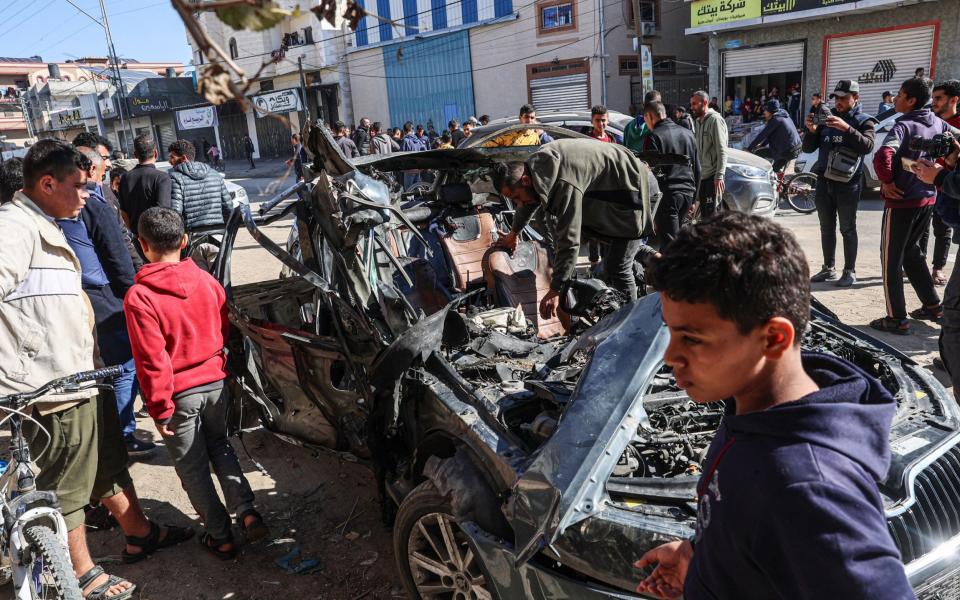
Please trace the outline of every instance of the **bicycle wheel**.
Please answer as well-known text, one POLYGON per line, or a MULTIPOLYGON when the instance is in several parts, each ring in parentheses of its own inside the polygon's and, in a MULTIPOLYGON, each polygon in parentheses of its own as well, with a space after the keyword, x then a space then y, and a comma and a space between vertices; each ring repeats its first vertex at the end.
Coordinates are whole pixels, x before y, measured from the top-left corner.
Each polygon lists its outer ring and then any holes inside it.
POLYGON ((786 198, 791 207, 798 212, 805 214, 813 213, 816 209, 815 198, 816 194, 817 178, 816 174, 807 172, 798 174, 791 178, 786 184, 786 198))
POLYGON ((30 545, 30 555, 25 566, 29 573, 24 585, 30 586, 30 597, 36 600, 83 600, 77 578, 71 566, 66 547, 49 527, 42 525, 34 525, 26 529, 24 534, 30 545))

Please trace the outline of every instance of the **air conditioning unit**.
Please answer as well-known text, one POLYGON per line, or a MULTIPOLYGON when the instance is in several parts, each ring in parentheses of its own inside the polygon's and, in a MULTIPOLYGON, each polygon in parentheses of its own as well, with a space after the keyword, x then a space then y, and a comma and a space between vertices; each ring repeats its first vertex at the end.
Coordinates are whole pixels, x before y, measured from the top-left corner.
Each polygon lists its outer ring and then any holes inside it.
POLYGON ((655 36, 657 32, 656 24, 653 22, 641 22, 641 32, 644 37, 651 36, 655 36))

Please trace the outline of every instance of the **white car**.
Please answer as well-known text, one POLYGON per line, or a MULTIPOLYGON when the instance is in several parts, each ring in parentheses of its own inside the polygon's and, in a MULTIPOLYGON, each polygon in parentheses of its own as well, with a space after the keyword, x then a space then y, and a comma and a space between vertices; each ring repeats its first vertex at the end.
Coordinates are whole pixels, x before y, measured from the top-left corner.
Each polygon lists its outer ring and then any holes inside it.
MULTIPOLYGON (((893 126, 896 121, 902 114, 892 109, 875 116, 878 122, 876 126, 876 142, 871 152, 864 157, 864 187, 878 188, 880 183, 873 165, 874 156, 880 147, 884 138, 893 126)), ((818 151, 810 153, 801 153, 796 160, 795 172, 810 172, 817 161, 818 151)))

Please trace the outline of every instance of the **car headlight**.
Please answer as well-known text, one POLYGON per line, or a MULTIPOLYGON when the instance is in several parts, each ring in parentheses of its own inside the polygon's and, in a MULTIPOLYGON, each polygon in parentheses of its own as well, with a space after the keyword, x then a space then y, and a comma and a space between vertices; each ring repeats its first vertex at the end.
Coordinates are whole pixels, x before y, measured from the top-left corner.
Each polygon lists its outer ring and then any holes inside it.
POLYGON ((728 165, 727 168, 743 178, 754 179, 767 179, 768 175, 769 169, 763 169, 756 167, 745 165, 728 165))

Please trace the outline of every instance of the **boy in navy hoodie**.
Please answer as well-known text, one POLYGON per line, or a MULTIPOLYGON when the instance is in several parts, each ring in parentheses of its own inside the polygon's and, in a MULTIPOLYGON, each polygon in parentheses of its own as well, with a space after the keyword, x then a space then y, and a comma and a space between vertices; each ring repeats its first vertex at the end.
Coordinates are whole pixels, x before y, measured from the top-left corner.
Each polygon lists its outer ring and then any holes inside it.
POLYGON ((698 522, 694 539, 669 543, 648 551, 635 566, 657 566, 638 586, 638 592, 662 598, 711 599, 780 598, 874 600, 914 598, 898 552, 888 532, 877 484, 885 475, 890 462, 889 429, 897 404, 879 382, 844 360, 821 354, 801 353, 800 338, 809 318, 810 300, 808 264, 794 236, 773 221, 733 211, 683 230, 652 268, 652 279, 661 294, 663 317, 672 335, 664 360, 672 368, 678 385, 698 404, 726 400, 726 414, 705 459, 698 489, 698 522))
POLYGON ((254 495, 226 435, 226 409, 230 400, 228 389, 224 384, 226 358, 224 349, 229 332, 225 292, 219 283, 190 259, 180 260, 181 252, 187 243, 183 220, 178 211, 154 206, 143 213, 138 220, 139 241, 148 264, 139 271, 123 302, 133 353, 145 405, 165 443, 188 497, 208 529, 201 539, 202 547, 222 559, 232 559, 236 554, 229 514, 217 494, 210 473, 211 465, 219 480, 226 499, 248 539, 260 539, 269 532, 254 507, 254 495))

